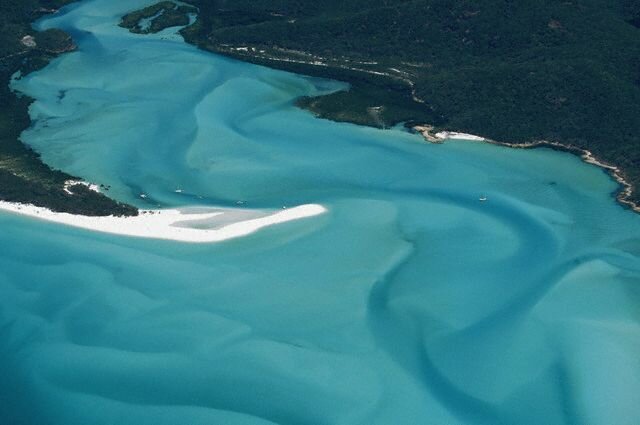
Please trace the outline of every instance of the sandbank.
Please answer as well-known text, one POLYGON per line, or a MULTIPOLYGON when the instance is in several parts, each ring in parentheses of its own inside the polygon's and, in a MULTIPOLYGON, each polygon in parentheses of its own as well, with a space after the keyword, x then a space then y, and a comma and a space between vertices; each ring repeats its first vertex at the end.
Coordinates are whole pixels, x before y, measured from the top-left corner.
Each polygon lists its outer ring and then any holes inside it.
POLYGON ((119 217, 113 216, 93 217, 54 212, 45 208, 22 204, 0 201, 0 210, 66 225, 94 231, 119 235, 144 238, 160 239, 194 243, 205 243, 218 242, 248 235, 268 226, 318 215, 328 211, 320 204, 307 204, 277 211, 269 210, 255 210, 201 207, 173 209, 149 210, 140 210, 140 215, 133 217, 119 217))

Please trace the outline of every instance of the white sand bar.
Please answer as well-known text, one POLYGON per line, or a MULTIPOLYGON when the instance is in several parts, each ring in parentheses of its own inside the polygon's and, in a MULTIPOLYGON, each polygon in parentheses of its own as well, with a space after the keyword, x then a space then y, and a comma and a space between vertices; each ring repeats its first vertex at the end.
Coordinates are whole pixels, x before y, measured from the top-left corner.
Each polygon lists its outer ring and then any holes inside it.
POLYGON ((307 204, 278 211, 231 209, 200 207, 158 210, 141 210, 137 217, 93 217, 53 212, 45 208, 0 201, 0 210, 85 229, 107 233, 127 236, 171 240, 195 243, 204 243, 217 242, 248 235, 268 226, 322 214, 328 210, 319 204, 307 204))
POLYGON ((484 141, 486 139, 483 137, 464 133, 443 131, 444 132, 439 132, 435 134, 435 138, 442 140, 451 139, 480 141, 484 141))

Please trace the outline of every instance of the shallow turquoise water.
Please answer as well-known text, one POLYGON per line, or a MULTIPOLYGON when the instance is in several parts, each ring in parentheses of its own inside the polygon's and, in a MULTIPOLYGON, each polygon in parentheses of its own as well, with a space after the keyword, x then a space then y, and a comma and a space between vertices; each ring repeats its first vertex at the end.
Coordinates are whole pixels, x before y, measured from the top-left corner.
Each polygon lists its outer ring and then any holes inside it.
POLYGON ((114 25, 121 14, 153 2, 144 0, 88 0, 38 24, 41 28, 58 27, 72 31, 80 49, 13 85, 38 100, 31 109, 36 125, 22 136, 51 164, 92 181, 113 185, 110 194, 143 207, 203 204, 270 207, 315 202, 329 207, 329 214, 267 229, 251 236, 219 244, 199 245, 114 237, 0 213, 0 362, 0 423, 37 425, 318 424, 549 424, 637 425, 640 412, 640 217, 619 207, 610 196, 617 186, 602 172, 570 155, 545 150, 521 151, 468 142, 427 145, 419 137, 398 131, 382 131, 319 120, 291 106, 297 96, 340 89, 339 83, 316 80, 237 62, 195 50, 174 35, 136 36, 114 25), (478 203, 481 192, 490 201, 478 203))

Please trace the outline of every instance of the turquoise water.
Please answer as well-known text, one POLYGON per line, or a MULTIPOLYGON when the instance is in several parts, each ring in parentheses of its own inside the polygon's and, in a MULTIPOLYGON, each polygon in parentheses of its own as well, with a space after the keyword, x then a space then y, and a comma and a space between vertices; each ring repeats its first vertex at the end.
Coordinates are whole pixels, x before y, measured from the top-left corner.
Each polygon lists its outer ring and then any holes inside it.
POLYGON ((41 28, 58 27, 71 31, 80 49, 64 56, 43 70, 13 83, 15 88, 37 99, 30 112, 36 123, 22 137, 51 164, 89 180, 112 185, 111 194, 141 207, 195 205, 234 205, 242 199, 248 207, 275 207, 313 202, 327 206, 329 214, 268 228, 248 237, 218 244, 198 245, 111 236, 0 213, 0 421, 1 425, 27 425, 398 424, 636 425, 640 416, 640 217, 618 206, 610 196, 617 186, 603 172, 570 155, 546 150, 522 151, 469 142, 430 145, 405 131, 384 131, 319 120, 292 105, 297 96, 334 91, 344 86, 237 62, 195 50, 170 31, 150 36, 133 35, 115 25, 120 15, 153 2, 144 0, 87 0, 37 24, 41 28))

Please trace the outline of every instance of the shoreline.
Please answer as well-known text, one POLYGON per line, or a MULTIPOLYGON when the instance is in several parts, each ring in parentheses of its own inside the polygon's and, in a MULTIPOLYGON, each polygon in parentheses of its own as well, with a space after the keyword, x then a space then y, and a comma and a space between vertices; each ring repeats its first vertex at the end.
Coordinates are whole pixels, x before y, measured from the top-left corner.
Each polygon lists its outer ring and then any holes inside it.
POLYGON ((139 210, 139 215, 126 217, 120 216, 103 216, 97 217, 55 212, 45 208, 32 205, 0 201, 0 212, 8 213, 97 232, 122 236, 193 243, 211 243, 224 241, 249 235, 269 226, 324 214, 327 210, 324 206, 317 204, 306 204, 278 211, 270 210, 247 210, 199 206, 157 210, 139 210))
POLYGON ((71 4, 73 0, 35 0, 31 2, 3 4, 0 8, 3 24, 10 18, 15 20, 16 30, 4 36, 7 48, 0 59, 0 79, 2 86, 0 90, 0 114, 6 125, 1 126, 0 135, 3 139, 3 151, 0 157, 0 199, 7 202, 31 204, 56 211, 95 216, 119 215, 130 216, 137 214, 137 208, 118 201, 99 191, 99 187, 82 182, 79 176, 74 176, 43 162, 41 155, 22 141, 21 134, 36 123, 29 113, 34 100, 17 89, 14 83, 36 71, 44 68, 54 59, 77 50, 77 46, 71 35, 60 29, 37 29, 34 20, 38 20, 47 14, 56 13, 64 6, 71 4))
POLYGON ((635 187, 626 180, 623 171, 618 167, 600 160, 590 151, 586 149, 571 145, 566 145, 561 143, 542 140, 540 141, 520 143, 501 142, 480 136, 457 132, 441 131, 434 135, 432 132, 435 127, 428 125, 418 125, 411 128, 423 136, 426 141, 436 144, 441 144, 448 140, 463 140, 484 142, 490 144, 512 148, 521 149, 549 148, 578 155, 585 163, 594 165, 606 171, 608 175, 614 179, 619 185, 619 189, 615 197, 616 201, 625 207, 637 213, 640 213, 640 205, 631 200, 635 187))

